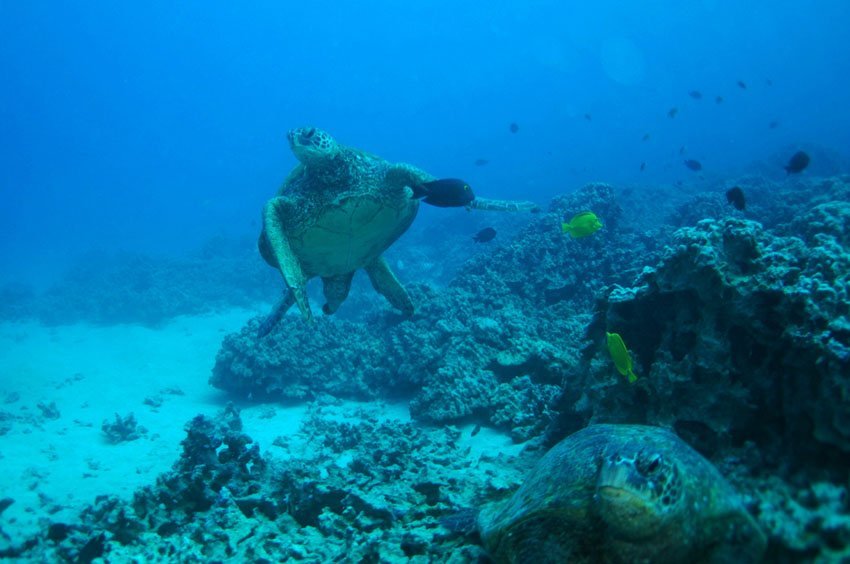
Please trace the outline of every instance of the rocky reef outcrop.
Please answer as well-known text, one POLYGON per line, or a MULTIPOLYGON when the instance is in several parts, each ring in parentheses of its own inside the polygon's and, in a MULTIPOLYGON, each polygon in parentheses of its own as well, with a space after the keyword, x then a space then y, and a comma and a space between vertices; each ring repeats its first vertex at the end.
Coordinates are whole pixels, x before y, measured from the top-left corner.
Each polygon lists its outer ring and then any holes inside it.
POLYGON ((802 217, 801 221, 817 231, 803 238, 773 236, 756 223, 744 220, 702 221, 696 226, 678 231, 658 267, 645 270, 632 288, 614 287, 604 296, 589 327, 586 359, 577 371, 573 395, 561 406, 564 420, 638 421, 670 426, 708 453, 752 441, 771 456, 774 465, 811 464, 812 460, 846 464, 850 457, 850 307, 850 259, 834 227, 843 223, 843 206, 818 207, 809 213, 824 219, 822 228, 802 217), (605 331, 620 333, 632 351, 639 381, 628 386, 610 366, 603 343, 605 331))

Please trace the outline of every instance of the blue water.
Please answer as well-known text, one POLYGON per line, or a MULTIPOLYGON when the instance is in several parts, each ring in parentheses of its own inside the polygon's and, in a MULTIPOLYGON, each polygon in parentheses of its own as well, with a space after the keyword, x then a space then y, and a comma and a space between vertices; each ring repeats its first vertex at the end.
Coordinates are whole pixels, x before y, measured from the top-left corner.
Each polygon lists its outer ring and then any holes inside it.
POLYGON ((847 103, 850 57, 846 56, 850 3, 840 0, 805 3, 785 1, 619 2, 309 2, 219 3, 200 2, 106 3, 12 2, 0 0, 0 260, 2 281, 47 282, 81 253, 92 248, 181 254, 215 235, 257 234, 259 210, 294 164, 283 137, 290 127, 315 124, 342 141, 391 159, 412 162, 439 176, 461 176, 483 196, 529 199, 545 204, 552 195, 571 191, 590 179, 619 183, 668 183, 689 177, 678 148, 703 163, 708 178, 725 178, 790 148, 812 143, 846 155, 850 146, 850 107, 847 103), (491 162, 482 168, 472 164, 480 157, 491 162), (680 111, 674 120, 666 116, 674 105, 680 111), (701 101, 687 96, 690 90, 700 90, 701 101), (515 135, 507 128, 512 121, 521 127, 515 135))

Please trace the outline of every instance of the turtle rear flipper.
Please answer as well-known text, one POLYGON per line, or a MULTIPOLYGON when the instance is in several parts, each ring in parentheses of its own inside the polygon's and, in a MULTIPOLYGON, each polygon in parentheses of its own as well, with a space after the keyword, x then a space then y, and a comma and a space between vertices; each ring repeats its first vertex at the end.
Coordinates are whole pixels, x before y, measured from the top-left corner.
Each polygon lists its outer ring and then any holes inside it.
POLYGON ((406 315, 412 315, 415 309, 413 302, 408 293, 398 280, 383 257, 378 257, 364 267, 375 290, 384 296, 390 303, 394 307, 400 310, 406 315))
POLYGON ((354 272, 328 277, 322 277, 324 294, 326 299, 326 303, 322 308, 323 313, 327 315, 334 314, 347 297, 350 290, 354 272))

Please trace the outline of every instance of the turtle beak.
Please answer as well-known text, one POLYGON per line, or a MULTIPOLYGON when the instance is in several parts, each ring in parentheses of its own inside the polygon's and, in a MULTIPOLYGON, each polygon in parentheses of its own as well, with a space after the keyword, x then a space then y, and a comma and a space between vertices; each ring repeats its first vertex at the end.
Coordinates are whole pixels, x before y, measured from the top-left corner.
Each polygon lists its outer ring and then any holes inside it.
POLYGON ((316 131, 315 128, 310 128, 303 131, 302 132, 299 139, 299 143, 303 145, 309 145, 312 143, 312 139, 316 131))

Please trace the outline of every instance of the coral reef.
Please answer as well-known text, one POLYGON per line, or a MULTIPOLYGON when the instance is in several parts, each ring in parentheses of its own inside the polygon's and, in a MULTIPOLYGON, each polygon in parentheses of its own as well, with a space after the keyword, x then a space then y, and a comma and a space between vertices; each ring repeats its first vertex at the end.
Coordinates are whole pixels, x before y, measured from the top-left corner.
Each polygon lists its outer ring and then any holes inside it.
MULTIPOLYGON (((719 219, 731 215, 741 215, 741 212, 736 212, 726 201, 725 195, 717 190, 709 192, 702 192, 694 195, 676 209, 670 219, 673 226, 678 227, 692 226, 705 219, 719 219)), ((752 209, 752 201, 749 205, 752 209)))
MULTIPOLYGON (((787 488, 782 499, 805 495, 792 484, 809 480, 827 483, 843 480, 850 460, 850 315, 849 178, 774 181, 758 177, 738 179, 748 196, 748 209, 741 214, 723 202, 726 186, 673 199, 648 212, 647 226, 620 211, 610 187, 596 184, 554 201, 548 213, 532 221, 510 244, 469 259, 446 289, 411 288, 419 310, 411 320, 400 320, 371 309, 368 335, 360 343, 350 335, 355 328, 333 318, 321 320, 313 334, 290 319, 266 343, 253 338, 253 324, 225 340, 211 381, 218 387, 266 397, 297 397, 279 393, 291 386, 308 398, 325 391, 359 398, 365 389, 380 395, 410 397, 411 414, 420 421, 437 423, 472 418, 510 432, 518 442, 545 432, 551 444, 591 422, 646 423, 667 426, 734 475, 757 514, 768 516, 770 503, 756 491, 764 473, 775 475, 787 488), (569 241, 556 231, 559 220, 585 208, 596 210, 607 226, 591 239, 569 241), (639 381, 630 386, 613 368, 603 341, 606 330, 620 333, 631 351, 639 381), (328 359, 309 373, 291 358, 299 355, 328 359), (674 233, 669 223, 685 226, 674 233), (293 351, 279 355, 281 345, 293 351)), ((825 550, 837 554, 848 544, 832 528, 809 529, 806 549, 799 549, 801 533, 764 522, 773 533, 769 553, 781 559, 825 550)), ((814 512, 824 504, 815 497, 814 512)))
POLYGON ((850 507, 847 488, 824 482, 817 482, 797 490, 773 476, 759 482, 756 492, 756 512, 762 525, 769 534, 773 549, 765 559, 769 561, 793 561, 844 562, 850 559, 850 507))
MULTIPOLYGON (((846 469, 850 464, 850 200, 849 177, 772 179, 752 175, 737 180, 747 195, 747 209, 740 213, 724 202, 725 184, 705 179, 699 191, 658 188, 655 202, 637 189, 622 194, 601 183, 555 199, 547 212, 529 218, 513 239, 486 247, 440 247, 445 259, 400 241, 388 254, 417 306, 416 315, 402 319, 369 291, 354 291, 337 316, 318 318, 313 326, 290 314, 267 336, 257 339, 258 318, 224 339, 209 382, 242 401, 316 401, 310 418, 296 437, 280 438, 264 455, 242 431, 233 408, 217 420, 200 417, 188 425, 183 455, 172 470, 129 501, 101 497, 77 523, 54 523, 43 538, 3 550, 3 554, 31 554, 36 550, 65 558, 166 559, 190 553, 197 561, 307 559, 474 561, 482 554, 473 537, 448 531, 439 525, 455 513, 510 493, 523 462, 483 457, 472 463, 452 422, 473 423, 505 431, 517 442, 553 444, 590 423, 645 423, 667 427, 713 462, 743 494, 747 508, 769 534, 768 558, 773 562, 845 558, 848 545, 846 469), (381 420, 367 412, 341 418, 330 398, 407 400, 416 425, 381 420), (638 380, 631 385, 615 370, 605 345, 605 331, 620 333, 630 350, 638 380), (591 237, 573 240, 559 232, 560 222, 585 209, 594 210, 606 226, 591 237)), ((181 286, 188 296, 181 304, 203 307, 232 301, 191 293, 214 283, 181 286)), ((275 279, 260 293, 268 300, 281 282, 275 279)), ((427 230, 408 234, 427 241, 427 230)))
POLYGON ((28 286, 17 283, 9 283, 0 286, 0 319, 14 321, 18 321, 30 318, 36 316, 36 310, 37 296, 35 291, 28 286))
POLYGON ((255 239, 232 241, 218 237, 196 252, 181 258, 156 257, 126 252, 113 255, 94 253, 81 257, 58 282, 39 295, 25 288, 10 286, 0 289, 0 319, 36 318, 47 324, 60 324, 87 321, 100 324, 135 322, 155 325, 179 315, 203 313, 226 307, 248 306, 267 299, 277 286, 277 279, 257 256, 255 239))
POLYGON ((258 319, 252 320, 239 334, 227 336, 217 357, 211 383, 240 397, 291 399, 302 399, 324 393, 330 393, 343 397, 363 399, 377 396, 381 383, 391 380, 392 366, 381 356, 384 349, 380 336, 360 332, 354 323, 330 318, 319 318, 313 327, 307 327, 299 317, 286 316, 273 335, 285 334, 286 338, 257 339, 258 319), (324 358, 325 362, 317 363, 315 357, 304 352, 322 349, 333 352, 324 358))
POLYGON ((489 254, 496 248, 511 245, 515 238, 529 222, 529 216, 525 213, 501 213, 446 209, 434 210, 423 206, 416 221, 398 243, 384 254, 402 280, 424 283, 437 287, 444 287, 450 284, 464 264, 472 257, 489 254), (497 234, 494 240, 488 243, 480 244, 473 241, 472 236, 486 227, 494 228, 497 234))

